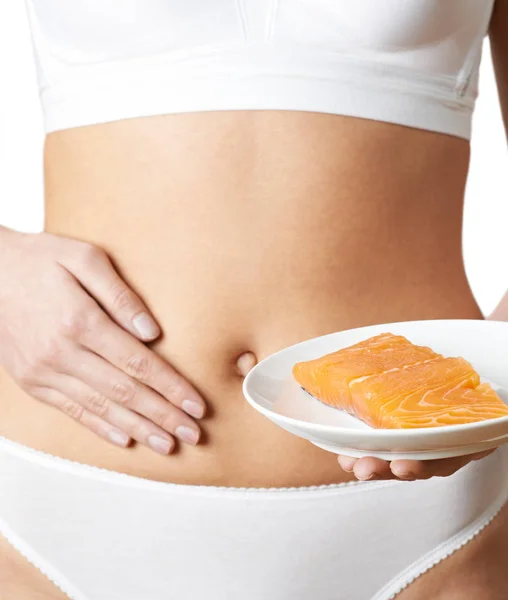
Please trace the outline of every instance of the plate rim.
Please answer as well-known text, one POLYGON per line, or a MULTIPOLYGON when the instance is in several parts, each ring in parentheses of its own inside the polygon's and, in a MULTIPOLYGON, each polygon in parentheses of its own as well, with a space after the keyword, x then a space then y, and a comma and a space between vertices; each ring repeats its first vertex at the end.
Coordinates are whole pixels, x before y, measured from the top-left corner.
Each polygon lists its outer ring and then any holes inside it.
MULTIPOLYGON (((344 435, 364 436, 380 438, 387 436, 404 437, 409 435, 413 436, 418 432, 421 436, 425 431, 426 437, 431 437, 435 434, 461 431, 465 432, 469 429, 479 430, 491 427, 493 422, 498 423, 508 422, 508 415, 469 423, 421 428, 371 428, 367 431, 359 429, 354 430, 336 425, 327 425, 299 419, 278 413, 267 408, 255 401, 248 391, 251 379, 256 376, 264 364, 272 360, 279 355, 311 342, 345 333, 355 332, 361 330, 376 327, 431 323, 445 323, 462 324, 467 323, 469 327, 474 327, 481 323, 482 327, 496 325, 503 325, 508 328, 508 321, 502 321, 479 319, 420 319, 422 320, 403 321, 375 324, 337 331, 301 341, 281 349, 265 357, 248 372, 242 384, 242 392, 248 403, 256 410, 273 421, 272 416, 289 424, 311 426, 313 430, 344 435)), ((293 380, 297 386, 297 381, 293 380)))

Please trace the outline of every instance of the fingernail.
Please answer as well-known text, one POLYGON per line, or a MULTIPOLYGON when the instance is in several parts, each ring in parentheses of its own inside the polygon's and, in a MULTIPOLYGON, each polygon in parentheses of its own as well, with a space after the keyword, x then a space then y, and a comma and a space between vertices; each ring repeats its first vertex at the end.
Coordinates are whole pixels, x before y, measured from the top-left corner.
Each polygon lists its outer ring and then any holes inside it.
POLYGON ((410 480, 414 480, 416 479, 416 475, 411 471, 392 469, 392 471, 395 475, 401 479, 410 480))
POLYGON ((378 474, 374 472, 367 476, 362 476, 364 477, 357 476, 357 478, 361 481, 365 481, 373 479, 374 477, 378 477, 378 474))
POLYGON ((111 442, 122 447, 126 447, 130 441, 130 437, 126 434, 118 430, 113 429, 108 432, 108 437, 111 442))
POLYGON ((182 440, 188 443, 195 445, 199 438, 199 433, 195 430, 189 427, 181 425, 177 427, 175 431, 176 435, 182 440))
POLYGON ((186 400, 188 399, 182 401, 182 409, 187 413, 196 418, 201 418, 204 414, 204 410, 205 412, 204 406, 200 403, 196 401, 192 400, 186 400))
POLYGON ((146 312, 142 312, 136 316, 133 320, 133 324, 135 328, 141 337, 151 339, 157 336, 160 332, 159 328, 155 322, 146 312))
POLYGON ((148 437, 147 441, 150 448, 157 452, 161 454, 168 454, 170 451, 173 445, 171 440, 162 437, 154 434, 153 434, 148 437))
POLYGON ((357 459, 348 457, 344 457, 342 456, 338 459, 341 467, 344 471, 348 472, 352 472, 357 459))

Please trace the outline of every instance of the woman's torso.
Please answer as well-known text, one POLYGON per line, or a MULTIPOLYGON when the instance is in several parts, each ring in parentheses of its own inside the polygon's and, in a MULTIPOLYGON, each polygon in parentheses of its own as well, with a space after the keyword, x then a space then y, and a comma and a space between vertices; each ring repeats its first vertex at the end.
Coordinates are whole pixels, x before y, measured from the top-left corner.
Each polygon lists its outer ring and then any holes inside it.
POLYGON ((443 318, 482 318, 465 276, 461 250, 463 196, 469 157, 469 142, 452 136, 364 119, 308 112, 267 110, 208 112, 138 118, 49 133, 45 145, 45 231, 97 243, 108 252, 126 281, 142 296, 162 327, 163 337, 150 345, 195 384, 209 404, 209 416, 203 421, 204 439, 197 447, 184 446, 172 456, 161 457, 139 444, 127 450, 111 446, 60 413, 25 394, 5 372, 0 372, 0 434, 22 443, 75 460, 164 481, 240 486, 286 486, 331 483, 351 478, 340 471, 334 456, 276 427, 247 404, 241 393, 242 378, 236 370, 237 357, 251 350, 257 359, 304 339, 347 328, 392 321, 443 318))

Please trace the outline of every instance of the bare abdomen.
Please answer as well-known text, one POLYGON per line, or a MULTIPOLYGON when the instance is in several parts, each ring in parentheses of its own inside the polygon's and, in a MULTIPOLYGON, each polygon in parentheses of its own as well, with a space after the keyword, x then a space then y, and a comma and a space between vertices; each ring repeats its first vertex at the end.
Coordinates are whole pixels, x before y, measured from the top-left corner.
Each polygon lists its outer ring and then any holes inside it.
POLYGON ((390 321, 435 318, 482 318, 464 274, 461 252, 462 199, 469 155, 468 142, 451 137, 382 123, 321 114, 271 111, 249 112, 236 111, 141 118, 58 132, 48 135, 45 151, 46 231, 93 242, 106 249, 122 276, 145 300, 163 329, 163 336, 150 346, 167 359, 197 386, 210 404, 209 417, 203 422, 204 442, 165 458, 139 445, 126 450, 110 446, 64 416, 23 393, 5 373, 0 371, 0 433, 28 445, 75 460, 164 481, 243 486, 311 485, 346 480, 333 456, 280 429, 255 412, 243 398, 235 360, 244 352, 253 352, 257 359, 304 339, 342 329, 390 321))

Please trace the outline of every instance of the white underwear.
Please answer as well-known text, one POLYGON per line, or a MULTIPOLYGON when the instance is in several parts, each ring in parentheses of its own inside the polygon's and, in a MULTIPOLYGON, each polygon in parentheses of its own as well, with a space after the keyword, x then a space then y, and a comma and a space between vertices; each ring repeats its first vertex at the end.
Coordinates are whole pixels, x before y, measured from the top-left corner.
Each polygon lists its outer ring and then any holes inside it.
POLYGON ((66 460, 23 446, 0 436, 0 531, 13 546, 73 600, 339 600, 389 600, 420 575, 472 539, 494 518, 508 498, 508 447, 502 447, 488 457, 472 463, 451 477, 412 482, 389 481, 363 482, 296 488, 239 488, 173 484, 148 480, 66 460))

